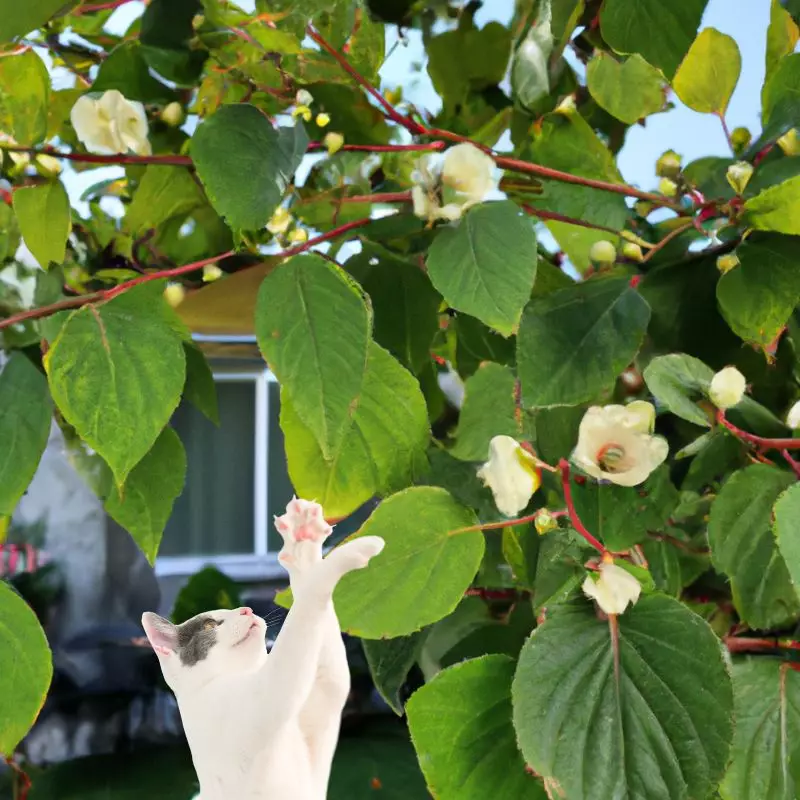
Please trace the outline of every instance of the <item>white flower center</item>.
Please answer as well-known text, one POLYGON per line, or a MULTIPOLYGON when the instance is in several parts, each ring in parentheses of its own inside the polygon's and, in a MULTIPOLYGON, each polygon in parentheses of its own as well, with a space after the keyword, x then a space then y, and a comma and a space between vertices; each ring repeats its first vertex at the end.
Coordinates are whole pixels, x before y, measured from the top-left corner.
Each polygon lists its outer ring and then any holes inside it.
POLYGON ((625 450, 621 445, 614 443, 608 443, 599 450, 596 457, 596 461, 603 471, 613 473, 619 471, 622 466, 626 454, 625 450))

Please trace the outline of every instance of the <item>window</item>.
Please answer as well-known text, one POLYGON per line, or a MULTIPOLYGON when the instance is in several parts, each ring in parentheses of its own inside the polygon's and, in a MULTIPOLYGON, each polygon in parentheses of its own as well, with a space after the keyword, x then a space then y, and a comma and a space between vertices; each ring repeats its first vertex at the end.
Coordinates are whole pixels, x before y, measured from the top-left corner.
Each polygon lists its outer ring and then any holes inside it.
MULTIPOLYGON (((172 424, 184 444, 188 463, 185 488, 177 500, 165 530, 156 564, 156 571, 159 576, 191 574, 210 562, 239 580, 286 576, 276 557, 282 542, 272 523, 273 516, 282 514, 293 493, 286 462, 283 436, 279 425, 280 389, 273 374, 260 364, 250 367, 217 368, 215 372, 221 425, 215 426, 190 404, 182 403, 173 415, 172 424)), ((358 528, 368 515, 370 503, 337 525, 329 543, 339 540, 358 528)))

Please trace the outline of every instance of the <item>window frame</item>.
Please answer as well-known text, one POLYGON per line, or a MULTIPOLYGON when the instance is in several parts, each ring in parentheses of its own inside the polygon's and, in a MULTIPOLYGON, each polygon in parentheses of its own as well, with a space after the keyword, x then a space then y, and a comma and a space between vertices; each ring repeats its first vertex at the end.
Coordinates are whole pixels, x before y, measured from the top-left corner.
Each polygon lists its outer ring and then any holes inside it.
POLYGON ((209 565, 215 566, 235 580, 265 580, 286 578, 285 568, 278 562, 278 552, 269 550, 268 536, 269 526, 268 489, 269 482, 270 410, 270 383, 278 384, 277 379, 270 369, 262 365, 212 366, 212 375, 215 383, 253 383, 255 393, 253 478, 254 482, 253 533, 253 553, 170 556, 157 556, 154 567, 156 576, 160 578, 188 576, 209 565))

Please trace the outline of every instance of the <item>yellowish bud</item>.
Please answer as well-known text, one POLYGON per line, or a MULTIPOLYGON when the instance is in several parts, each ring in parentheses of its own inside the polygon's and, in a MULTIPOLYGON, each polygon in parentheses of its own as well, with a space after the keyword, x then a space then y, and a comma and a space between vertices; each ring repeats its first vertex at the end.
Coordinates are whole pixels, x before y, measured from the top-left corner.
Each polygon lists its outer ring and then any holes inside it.
POLYGON ((534 525, 536 530, 539 535, 544 535, 558 527, 558 522, 550 513, 547 509, 542 509, 537 515, 534 520, 534 525))
POLYGON ((661 179, 659 186, 659 192, 668 197, 674 197, 677 193, 677 184, 672 180, 666 177, 661 179))
POLYGON ((284 206, 279 206, 274 212, 266 227, 270 233, 275 234, 285 233, 288 229, 292 221, 292 217, 289 211, 284 206))
POLYGON ((204 282, 212 282, 218 280, 223 274, 221 268, 214 264, 206 265, 203 269, 203 274, 202 278, 204 282))
POLYGON ((301 228, 295 228, 288 234, 287 238, 290 243, 294 244, 298 244, 305 243, 308 239, 308 234, 306 230, 301 228))
POLYGON ((739 196, 743 193, 753 173, 754 169, 750 163, 741 161, 733 164, 727 169, 726 177, 730 185, 739 196))
POLYGON ((164 291, 164 297, 168 304, 174 308, 178 306, 185 299, 186 291, 182 285, 178 284, 168 284, 164 291))
POLYGON ((304 89, 301 89, 296 92, 295 101, 298 106, 309 106, 313 103, 314 99, 312 94, 308 90, 304 89))
POLYGON ((57 175, 62 171, 62 167, 57 158, 44 154, 40 154, 36 156, 36 166, 40 173, 49 177, 53 177, 57 175))
POLYGON ((321 127, 325 127, 329 124, 331 119, 329 114, 325 113, 321 113, 317 115, 315 121, 317 126, 321 127))
POLYGON ((662 154, 656 163, 656 173, 659 177, 673 179, 677 177, 681 169, 681 156, 671 149, 662 154))
POLYGON ((631 260, 639 262, 643 261, 643 255, 641 247, 637 243, 627 241, 623 243, 621 252, 624 257, 631 260))
POLYGON ((597 264, 613 264, 616 260, 617 251, 614 245, 609 240, 601 240, 593 244, 590 250, 589 256, 591 261, 597 264))
POLYGON ((173 101, 163 108, 160 115, 161 120, 171 127, 177 127, 183 122, 184 114, 181 104, 176 101, 173 101))
POLYGON ((793 156, 800 155, 800 138, 797 129, 792 129, 776 141, 786 156, 793 156))
POLYGON ((576 103, 574 95, 567 95, 557 106, 554 111, 561 114, 569 115, 576 111, 576 103))
POLYGON ((728 272, 738 266, 740 262, 735 253, 719 255, 716 262, 718 270, 723 274, 728 272))
POLYGON ((291 113, 292 118, 296 119, 300 116, 304 121, 309 122, 312 118, 312 113, 309 107, 304 105, 299 105, 293 109, 291 113))
POLYGON ((751 142, 752 136, 749 130, 745 127, 736 127, 731 134, 731 143, 734 151, 737 155, 744 151, 751 142))
POLYGON ((402 87, 399 86, 393 89, 388 89, 384 91, 384 96, 389 103, 393 105, 397 105, 402 99, 403 94, 402 87))
POLYGON ((335 132, 329 132, 324 137, 323 142, 329 154, 332 155, 339 151, 343 147, 345 140, 342 134, 335 132))

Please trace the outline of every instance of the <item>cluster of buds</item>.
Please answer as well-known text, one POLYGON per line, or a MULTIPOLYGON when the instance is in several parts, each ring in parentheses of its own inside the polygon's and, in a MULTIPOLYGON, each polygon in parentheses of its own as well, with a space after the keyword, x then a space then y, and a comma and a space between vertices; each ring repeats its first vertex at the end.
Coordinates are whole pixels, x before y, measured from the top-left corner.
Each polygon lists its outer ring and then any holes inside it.
POLYGON ((273 214, 266 227, 268 231, 277 237, 283 238, 288 244, 302 244, 308 240, 308 234, 307 230, 296 225, 293 217, 289 210, 283 206, 279 206, 273 214))

